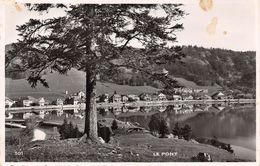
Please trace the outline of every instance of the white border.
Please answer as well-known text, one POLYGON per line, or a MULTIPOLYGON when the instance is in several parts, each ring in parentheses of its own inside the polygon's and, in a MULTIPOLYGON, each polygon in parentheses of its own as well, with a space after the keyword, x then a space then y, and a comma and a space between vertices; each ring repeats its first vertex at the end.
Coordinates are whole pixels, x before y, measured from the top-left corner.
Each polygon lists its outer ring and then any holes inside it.
MULTIPOLYGON (((256 65, 256 95, 257 99, 256 106, 256 120, 257 124, 256 139, 257 143, 256 148, 256 156, 257 162, 231 162, 227 162, 199 163, 193 163, 169 162, 160 162, 152 163, 144 162, 140 163, 128 162, 121 163, 121 162, 114 163, 110 162, 65 162, 61 163, 55 162, 25 162, 13 163, 15 162, 4 163, 5 150, 4 141, 5 136, 4 121, 4 104, 5 90, 4 64, 5 54, 4 50, 5 28, 4 26, 5 22, 5 15, 4 4, 14 4, 16 0, 0 0, 0 93, 0 106, 1 110, 0 117, 0 166, 3 165, 17 166, 18 165, 37 165, 41 166, 52 165, 86 165, 92 166, 101 165, 122 166, 122 164, 126 166, 139 165, 137 166, 146 165, 153 166, 162 165, 171 166, 169 165, 182 166, 192 166, 196 165, 201 166, 206 166, 210 165, 219 166, 236 166, 240 165, 255 166, 260 166, 259 160, 260 156, 259 147, 260 149, 259 140, 260 131, 259 128, 260 113, 257 111, 260 110, 259 100, 260 94, 260 75, 259 77, 260 69, 260 62, 259 58, 260 50, 260 4, 259 0, 254 0, 256 6, 255 8, 257 16, 256 19, 256 42, 257 46, 256 65)), ((139 0, 92 0, 85 1, 87 0, 56 0, 55 3, 140 3, 139 0)), ((156 1, 146 0, 142 0, 141 3, 188 3, 198 3, 200 0, 162 0, 156 1)), ((25 3, 23 2, 32 3, 37 3, 35 2, 44 3, 53 3, 53 0, 17 0, 18 3, 25 3)), ((236 2, 236 0, 216 0, 214 1, 229 2, 236 2)))

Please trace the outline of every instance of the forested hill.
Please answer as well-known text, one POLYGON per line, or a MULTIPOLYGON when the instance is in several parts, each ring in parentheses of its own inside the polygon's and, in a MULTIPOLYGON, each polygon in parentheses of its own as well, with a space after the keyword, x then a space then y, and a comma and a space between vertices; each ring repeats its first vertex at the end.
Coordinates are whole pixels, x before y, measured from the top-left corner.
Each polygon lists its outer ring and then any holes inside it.
MULTIPOLYGON (((191 46, 183 46, 183 52, 186 56, 182 60, 182 62, 177 62, 170 65, 161 66, 169 71, 169 74, 173 76, 179 78, 176 80, 188 80, 193 84, 195 83, 200 86, 214 86, 212 87, 221 86, 230 89, 234 90, 238 90, 244 93, 255 93, 256 71, 256 61, 255 59, 256 53, 252 51, 243 52, 239 52, 230 50, 218 49, 210 49, 201 47, 191 46)), ((134 86, 150 85, 155 87, 159 85, 150 80, 146 76, 134 71, 130 70, 125 70, 121 75, 117 75, 113 80, 109 79, 109 80, 104 79, 103 81, 109 82, 113 82, 118 84, 127 85, 136 85, 134 86)), ((18 79, 25 76, 25 74, 10 73, 6 72, 6 77, 10 77, 14 79, 18 79)), ((6 45, 6 52, 11 49, 10 45, 6 45)), ((184 85, 185 87, 190 85, 189 83, 184 85)))
POLYGON ((245 52, 231 51, 233 50, 215 49, 216 48, 209 49, 201 47, 191 46, 184 46, 183 51, 186 56, 182 61, 185 63, 178 62, 173 65, 166 66, 166 68, 170 74, 176 77, 181 77, 194 82, 199 85, 207 86, 217 84, 223 87, 227 87, 230 89, 237 89, 246 92, 255 93, 256 75, 256 52, 250 51, 245 52))

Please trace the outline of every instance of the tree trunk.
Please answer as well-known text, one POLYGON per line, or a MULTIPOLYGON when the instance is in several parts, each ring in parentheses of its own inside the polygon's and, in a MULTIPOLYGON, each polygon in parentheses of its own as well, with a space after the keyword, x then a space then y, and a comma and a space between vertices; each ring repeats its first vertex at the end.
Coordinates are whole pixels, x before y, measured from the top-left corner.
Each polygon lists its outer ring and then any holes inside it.
POLYGON ((93 80, 93 75, 92 77, 91 72, 88 68, 86 71, 86 100, 85 119, 85 127, 84 134, 87 134, 87 137, 93 141, 98 140, 97 121, 97 113, 95 95, 96 97, 95 83, 93 80))

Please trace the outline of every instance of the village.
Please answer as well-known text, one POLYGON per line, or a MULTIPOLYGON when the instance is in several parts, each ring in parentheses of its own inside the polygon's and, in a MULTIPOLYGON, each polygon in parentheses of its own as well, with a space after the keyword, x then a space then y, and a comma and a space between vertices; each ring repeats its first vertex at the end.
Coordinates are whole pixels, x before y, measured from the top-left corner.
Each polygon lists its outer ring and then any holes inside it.
MULTIPOLYGON (((230 94, 223 92, 219 91, 210 96, 207 89, 202 89, 180 88, 174 88, 174 95, 167 95, 163 93, 159 92, 154 94, 142 93, 138 95, 134 94, 118 94, 115 90, 114 94, 110 95, 106 93, 96 97, 96 102, 101 104, 116 103, 122 103, 145 102, 145 101, 149 102, 162 101, 160 102, 167 101, 195 101, 197 100, 202 101, 206 100, 207 101, 231 101, 235 98, 230 94)), ((5 108, 18 107, 42 106, 53 105, 77 105, 85 103, 86 94, 82 91, 72 94, 68 94, 68 91, 65 91, 66 98, 58 98, 54 101, 50 101, 44 97, 36 98, 29 96, 17 98, 12 99, 8 97, 5 97, 5 108)))

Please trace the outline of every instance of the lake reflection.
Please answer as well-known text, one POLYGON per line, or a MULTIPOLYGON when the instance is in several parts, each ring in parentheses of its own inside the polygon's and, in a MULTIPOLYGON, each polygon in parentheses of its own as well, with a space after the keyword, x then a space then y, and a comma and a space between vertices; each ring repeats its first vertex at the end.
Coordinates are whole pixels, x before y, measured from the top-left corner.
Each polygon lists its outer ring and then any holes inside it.
POLYGON ((190 125, 192 129, 193 135, 200 137, 206 137, 210 138, 217 137, 221 141, 227 143, 232 144, 236 154, 245 159, 255 160, 256 138, 256 117, 255 106, 247 104, 243 105, 231 105, 227 104, 207 105, 186 105, 181 104, 177 105, 156 107, 141 107, 134 109, 129 109, 125 108, 120 110, 119 108, 107 110, 108 114, 103 117, 105 117, 112 113, 114 117, 122 121, 128 121, 140 124, 143 128, 149 129, 149 124, 152 116, 156 116, 164 118, 168 124, 171 132, 177 122, 182 126, 186 124, 190 125))

